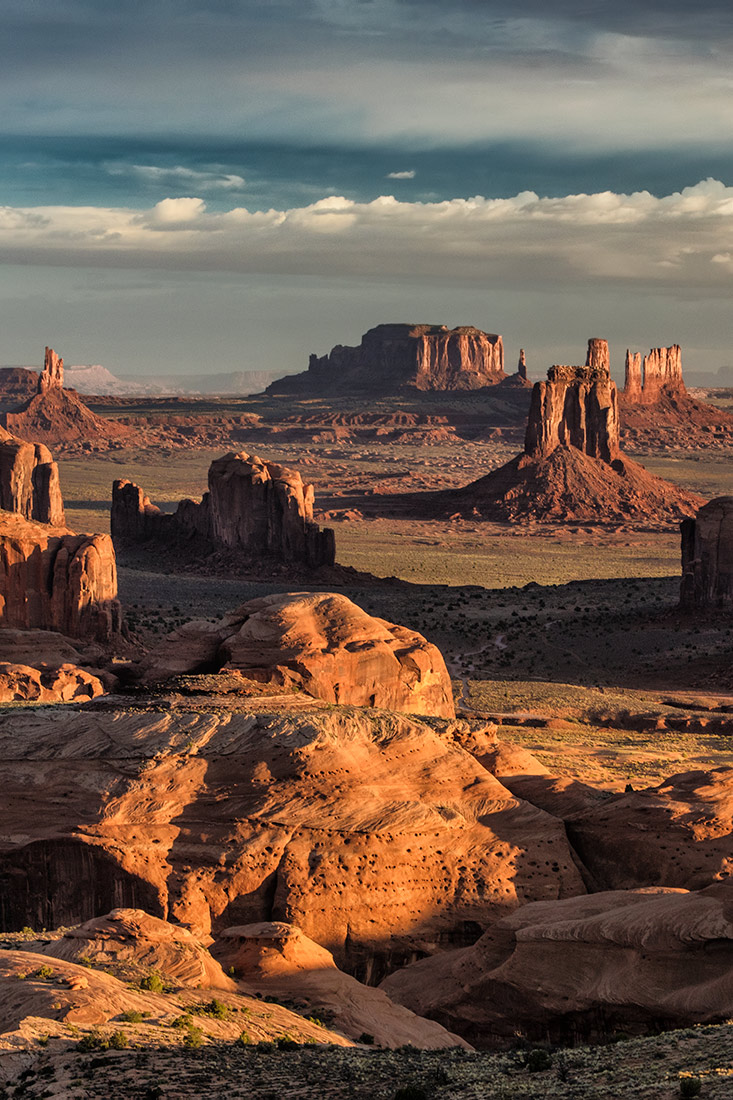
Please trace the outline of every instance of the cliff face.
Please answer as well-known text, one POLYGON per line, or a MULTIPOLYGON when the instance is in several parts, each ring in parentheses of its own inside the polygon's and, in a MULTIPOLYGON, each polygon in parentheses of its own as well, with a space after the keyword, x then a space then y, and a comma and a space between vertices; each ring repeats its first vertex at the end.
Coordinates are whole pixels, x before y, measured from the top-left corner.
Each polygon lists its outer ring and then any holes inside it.
POLYGON ((58 356, 53 349, 45 346, 44 366, 39 378, 38 389, 38 394, 43 394, 50 390, 55 389, 61 390, 63 386, 64 371, 63 370, 63 359, 58 356))
POLYGON ((686 609, 733 608, 733 496, 715 498, 701 508, 694 519, 686 519, 681 523, 682 541, 682 565, 681 604, 686 609))
POLYGON ((53 460, 50 452, 44 445, 25 442, 12 436, 0 428, 0 509, 19 514, 27 519, 58 526, 64 525, 64 511, 57 465, 53 460))
POLYGON ((470 326, 449 330, 446 326, 386 324, 368 330, 358 347, 336 345, 326 357, 311 355, 308 372, 277 380, 268 389, 268 393, 311 392, 361 392, 388 393, 407 387, 423 390, 471 390, 498 383, 505 378, 502 336, 487 333, 470 326))
POLYGON ((586 366, 554 366, 549 369, 547 381, 536 383, 533 389, 525 440, 525 453, 532 457, 545 458, 558 447, 573 447, 591 457, 610 463, 619 456, 619 424, 617 390, 609 375, 607 342, 593 339, 589 341, 586 366))
POLYGON ((303 483, 299 472, 246 454, 229 453, 211 464, 208 477, 209 489, 200 503, 189 500, 181 501, 175 514, 165 515, 151 503, 139 487, 126 480, 114 481, 111 526, 113 539, 122 543, 133 544, 155 539, 175 544, 179 540, 200 539, 220 548, 238 551, 257 557, 267 556, 283 562, 299 562, 310 566, 333 565, 335 558, 334 531, 320 528, 313 520, 314 486, 303 483))
POLYGON ((678 345, 653 349, 642 360, 641 353, 634 353, 628 350, 626 354, 624 396, 627 402, 638 404, 653 404, 659 401, 662 396, 686 396, 686 390, 682 376, 681 347, 678 345))
POLYGON ((115 557, 111 539, 105 535, 77 535, 68 531, 33 522, 8 512, 0 514, 0 627, 10 627, 54 630, 71 637, 105 640, 121 628, 120 604, 117 600, 117 581, 115 557))

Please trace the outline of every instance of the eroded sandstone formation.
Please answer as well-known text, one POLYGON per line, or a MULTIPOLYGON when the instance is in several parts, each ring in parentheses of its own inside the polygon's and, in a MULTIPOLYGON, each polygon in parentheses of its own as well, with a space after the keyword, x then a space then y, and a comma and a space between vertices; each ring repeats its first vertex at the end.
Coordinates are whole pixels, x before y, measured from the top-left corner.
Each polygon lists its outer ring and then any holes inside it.
POLYGON ((208 475, 209 490, 200 503, 189 500, 181 501, 175 513, 165 514, 152 504, 141 488, 127 480, 114 481, 111 517, 112 538, 122 546, 155 540, 172 544, 199 541, 215 548, 239 552, 252 557, 267 557, 276 561, 300 563, 313 567, 333 565, 335 558, 334 530, 320 528, 313 520, 314 489, 312 485, 303 482, 299 472, 243 453, 229 453, 211 463, 208 475))
POLYGON ((598 893, 559 901, 530 903, 500 920, 471 947, 434 956, 389 976, 381 985, 393 1000, 434 1018, 478 1044, 515 1037, 517 1029, 531 1038, 558 1041, 605 1038, 617 1030, 644 1032, 650 1025, 671 1027, 727 1019, 733 1005, 733 885, 718 884, 694 893, 666 888, 598 893))
POLYGON ((29 521, 17 514, 2 512, 0 516, 0 626, 52 630, 73 637, 105 640, 120 629, 121 615, 117 594, 116 562, 111 539, 105 535, 77 535, 65 529, 29 521))
POLYGON ((3 828, 0 837, 0 928, 74 925, 120 905, 186 924, 196 934, 264 921, 288 921, 333 954, 338 965, 368 981, 441 945, 465 946, 502 915, 526 901, 564 897, 586 892, 560 821, 509 793, 470 753, 469 723, 448 719, 422 719, 283 696, 239 701, 231 710, 218 698, 170 708, 157 694, 148 706, 139 696, 131 708, 22 710, 0 723, 0 757, 3 761, 3 828))
POLYGON ((64 510, 60 487, 58 468, 49 450, 42 444, 34 444, 15 438, 0 428, 0 510, 18 513, 25 518, 56 526, 64 525, 64 510))
POLYGON ((608 522, 651 521, 668 524, 698 509, 700 498, 656 477, 621 453, 619 443, 619 411, 617 390, 608 370, 608 346, 606 340, 590 339, 585 366, 552 365, 546 381, 534 384, 525 437, 525 451, 503 466, 469 485, 449 492, 424 494, 427 511, 504 521, 521 519, 560 522, 608 522))
POLYGON ((63 359, 58 356, 53 349, 46 347, 45 352, 43 368, 39 378, 38 387, 38 393, 42 394, 52 389, 62 389, 64 376, 63 365, 63 359))
POLYGON ((679 345, 652 349, 642 360, 641 353, 626 351, 624 396, 625 402, 637 404, 655 404, 665 397, 675 398, 687 396, 682 374, 681 349, 679 345))
POLYGON ((590 339, 588 345, 586 366, 551 366, 546 382, 537 382, 533 388, 525 441, 525 453, 532 457, 545 458, 558 447, 572 447, 591 457, 611 464, 619 455, 619 431, 617 388, 610 378, 608 363, 608 349, 606 341, 590 339))
POLYGON ((384 324, 367 331, 358 347, 336 345, 326 357, 311 355, 308 372, 276 380, 268 388, 267 393, 325 393, 358 391, 388 393, 407 387, 423 390, 472 390, 496 384, 505 378, 503 341, 500 335, 486 333, 471 326, 452 329, 439 325, 384 324))
POLYGON ((520 350, 517 369, 517 372, 520 378, 526 381, 527 379, 527 368, 525 351, 522 347, 520 350))
POLYGON ((454 709, 450 678, 440 651, 419 633, 369 615, 346 597, 336 593, 274 594, 248 602, 227 617, 221 624, 190 622, 164 638, 145 661, 148 680, 164 679, 175 674, 215 669, 236 670, 251 679, 305 692, 331 703, 378 707, 402 712, 453 717, 454 709))
POLYGON ((688 610, 724 608, 729 609, 733 606, 733 496, 714 498, 701 508, 695 517, 684 520, 681 525, 682 572, 681 589, 681 605, 688 610))

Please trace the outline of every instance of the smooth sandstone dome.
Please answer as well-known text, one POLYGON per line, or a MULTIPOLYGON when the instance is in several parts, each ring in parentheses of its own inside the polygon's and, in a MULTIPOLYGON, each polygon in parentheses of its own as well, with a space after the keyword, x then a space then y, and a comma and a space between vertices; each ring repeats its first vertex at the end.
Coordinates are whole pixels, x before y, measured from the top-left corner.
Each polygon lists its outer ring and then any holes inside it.
POLYGON ((330 703, 377 707, 408 713, 453 717, 455 713, 449 676, 440 651, 417 632, 369 615, 341 593, 294 593, 272 595, 248 602, 231 614, 218 628, 209 623, 190 623, 168 636, 152 654, 147 665, 148 680, 211 667, 237 670, 253 680, 301 689, 330 703))

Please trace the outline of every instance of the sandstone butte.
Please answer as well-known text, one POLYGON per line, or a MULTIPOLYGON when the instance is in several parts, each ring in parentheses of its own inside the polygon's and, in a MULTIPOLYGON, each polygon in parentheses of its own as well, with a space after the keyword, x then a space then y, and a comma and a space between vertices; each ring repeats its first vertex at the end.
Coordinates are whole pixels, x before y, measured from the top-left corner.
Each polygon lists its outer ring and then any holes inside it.
POLYGON ((57 464, 53 460, 51 453, 43 444, 30 443, 14 437, 0 427, 0 510, 17 513, 26 519, 61 527, 65 521, 57 464))
POLYGON ((208 491, 200 502, 182 500, 174 514, 165 514, 152 504, 141 488, 128 480, 114 481, 111 516, 112 538, 120 546, 140 544, 153 540, 171 545, 196 544, 284 562, 301 563, 310 567, 332 566, 335 559, 334 530, 320 528, 313 520, 314 489, 312 485, 303 483, 300 472, 242 453, 229 453, 211 463, 208 474, 208 491))
POLYGON ((525 437, 524 452, 497 470, 460 489, 414 497, 416 508, 502 521, 532 519, 557 522, 656 522, 669 524, 693 513, 703 503, 702 499, 652 475, 621 452, 619 442, 619 418, 617 389, 609 374, 607 341, 593 338, 589 340, 585 367, 557 365, 549 368, 547 381, 534 383, 525 437))
POLYGON ((361 392, 385 394, 408 388, 427 391, 473 390, 505 381, 503 340, 500 335, 487 333, 470 326, 449 329, 441 325, 381 324, 365 333, 358 347, 336 345, 327 356, 310 355, 308 371, 276 380, 266 389, 269 394, 302 393, 334 393, 361 392))
MULTIPOLYGON (((19 384, 15 387, 20 402, 3 402, 4 411, 0 411, 0 426, 14 435, 37 443, 60 444, 75 442, 90 446, 95 442, 105 441, 117 436, 129 435, 129 429, 110 420, 103 420, 90 411, 74 391, 63 388, 63 361, 52 349, 46 346, 43 369, 37 379, 37 392, 28 398, 21 396, 19 384)), ((13 390, 11 377, 10 396, 13 390)))
POLYGON ((688 610, 725 608, 729 610, 733 603, 733 496, 714 498, 700 509, 695 517, 684 520, 681 526, 682 566, 681 605, 688 610))
POLYGON ((464 946, 522 902, 580 895, 586 891, 561 821, 513 794, 476 760, 495 738, 482 724, 328 705, 302 697, 283 696, 239 701, 234 710, 200 699, 171 711, 159 693, 148 706, 140 696, 127 708, 123 702, 15 712, 0 725, 0 756, 3 760, 3 820, 0 838, 0 928, 9 929, 79 924, 121 905, 186 925, 197 937, 263 921, 287 921, 333 954, 338 965, 372 983, 397 966, 444 946, 464 946))
POLYGON ((337 593, 292 593, 269 595, 244 604, 219 623, 189 622, 163 639, 143 662, 147 680, 158 680, 182 673, 218 670, 235 670, 252 680, 306 692, 327 702, 378 707, 393 711, 449 717, 455 716, 450 678, 440 651, 419 633, 367 614, 347 597, 337 593))

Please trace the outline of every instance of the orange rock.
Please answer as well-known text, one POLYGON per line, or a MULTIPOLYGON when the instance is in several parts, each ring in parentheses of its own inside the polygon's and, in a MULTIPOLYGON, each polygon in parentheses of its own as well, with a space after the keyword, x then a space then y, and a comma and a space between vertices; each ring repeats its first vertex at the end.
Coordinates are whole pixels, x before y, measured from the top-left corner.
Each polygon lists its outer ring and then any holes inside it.
POLYGON ((53 460, 50 452, 44 445, 25 442, 14 437, 0 427, 0 509, 20 514, 24 518, 59 526, 64 525, 64 511, 57 465, 53 460))

